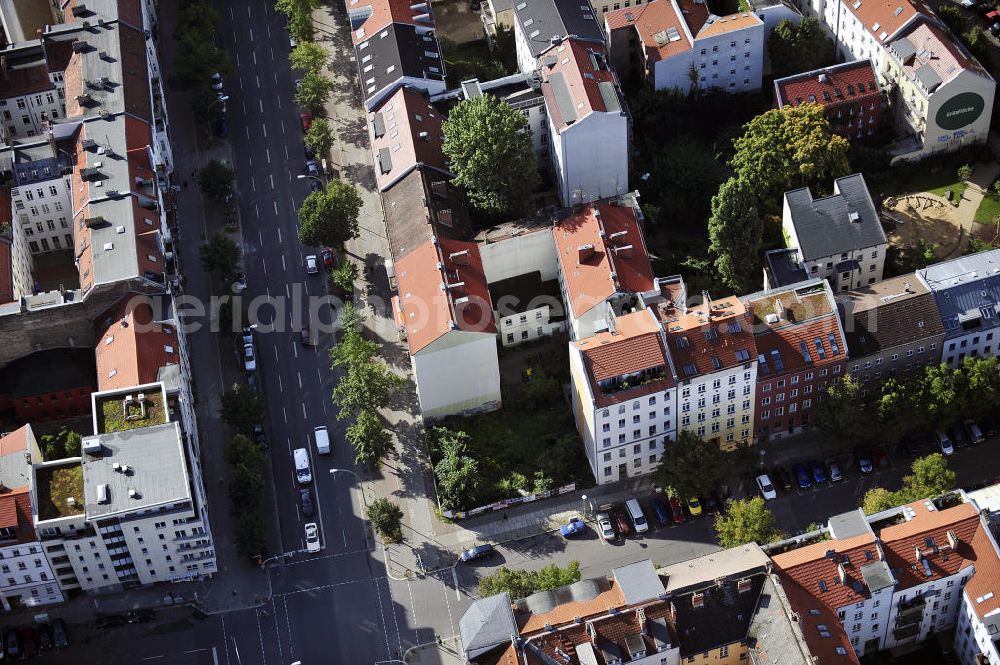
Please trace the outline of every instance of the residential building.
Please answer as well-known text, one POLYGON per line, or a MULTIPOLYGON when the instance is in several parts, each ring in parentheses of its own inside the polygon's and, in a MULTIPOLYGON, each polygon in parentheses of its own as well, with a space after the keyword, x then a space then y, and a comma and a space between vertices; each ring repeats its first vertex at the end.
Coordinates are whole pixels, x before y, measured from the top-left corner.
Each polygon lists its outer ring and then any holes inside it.
POLYGON ((565 330, 566 324, 558 281, 554 278, 543 281, 540 271, 534 271, 488 284, 494 309, 498 332, 502 346, 511 346, 549 336, 565 330))
POLYGON ((734 296, 713 300, 704 292, 700 302, 689 304, 685 285, 679 276, 659 281, 659 291, 641 295, 642 302, 653 311, 666 335, 668 350, 678 383, 677 432, 688 431, 729 451, 752 442, 753 435, 758 356, 752 327, 753 317, 743 302, 734 296))
POLYGON ((513 0, 485 0, 481 2, 480 12, 485 34, 487 39, 493 46, 493 39, 495 36, 498 28, 513 30, 515 23, 515 17, 513 7, 513 0))
POLYGON ((444 118, 429 102, 422 92, 411 88, 401 87, 368 112, 368 127, 378 189, 384 192, 415 169, 422 167, 435 170, 444 175, 452 175, 447 166, 447 160, 442 151, 443 138, 442 125, 444 118))
POLYGON ((864 385, 890 378, 905 380, 915 375, 927 366, 940 363, 945 332, 934 296, 914 274, 907 274, 836 295, 846 337, 849 359, 847 363, 849 374, 864 385))
POLYGON ((13 207, 15 233, 23 233, 31 255, 60 250, 72 251, 74 247, 74 233, 70 220, 73 215, 71 184, 72 167, 67 149, 74 149, 73 141, 57 142, 41 137, 32 143, 22 143, 8 149, 12 160, 13 181, 9 190, 13 207))
POLYGON ((399 330, 407 340, 421 411, 425 421, 456 414, 467 414, 495 410, 501 406, 500 382, 496 338, 497 330, 494 312, 479 250, 476 244, 434 237, 411 250, 394 264, 399 295, 393 298, 399 330))
POLYGON ((649 310, 642 310, 609 319, 610 329, 570 343, 570 370, 573 415, 594 477, 599 485, 653 472, 670 442, 677 437, 676 384, 660 324, 649 310))
POLYGON ((568 321, 567 330, 571 340, 582 339, 607 328, 607 304, 617 311, 637 293, 646 292, 654 287, 653 273, 644 241, 637 209, 626 205, 594 204, 571 214, 557 223, 552 230, 559 267, 558 278, 568 321))
POLYGON ((953 150, 967 145, 987 142, 996 87, 996 82, 984 67, 967 51, 966 47, 934 18, 919 15, 886 44, 884 76, 888 83, 896 117, 897 126, 911 136, 916 145, 912 156, 917 157, 938 151, 953 150))
POLYGON ((794 107, 806 103, 816 103, 822 106, 832 131, 852 141, 863 141, 871 139, 879 133, 883 116, 886 108, 883 92, 879 84, 879 77, 870 58, 845 63, 781 78, 773 82, 777 108, 794 107))
MULTIPOLYGON (((31 273, 32 261, 24 230, 18 224, 10 224, 5 228, 0 225, 0 305, 12 302, 32 293, 34 286, 31 273)), ((11 193, 8 188, 0 188, 0 220, 13 220, 11 193)))
POLYGON ((31 461, 39 461, 42 457, 30 425, 25 425, 15 431, 0 436, 0 604, 5 612, 62 602, 63 596, 50 563, 43 553, 42 548, 34 529, 31 491, 31 461))
POLYGON ((29 39, 36 34, 38 30, 56 21, 58 17, 51 3, 39 2, 18 2, 14 0, 0 0, 0 22, 7 42, 21 42, 29 39))
POLYGON ((995 334, 1000 334, 997 307, 1000 296, 1000 250, 991 250, 938 263, 916 272, 917 279, 933 293, 945 332, 942 344, 941 361, 953 368, 959 366, 966 357, 988 357, 996 354, 1000 337, 994 339, 995 334))
POLYGON ((803 268, 809 278, 826 278, 837 293, 881 281, 888 243, 864 179, 860 173, 836 179, 833 186, 833 194, 816 200, 808 187, 786 192, 784 196, 782 226, 788 247, 798 249, 795 263, 803 268))
MULTIPOLYGON (((764 23, 764 35, 765 45, 769 39, 775 27, 783 20, 788 20, 796 26, 803 18, 799 6, 789 0, 747 0, 752 10, 764 23)), ((765 46, 764 53, 764 74, 771 74, 770 56, 768 50, 765 46)))
MULTIPOLYGON (((50 57, 54 67, 66 54, 56 52, 58 47, 51 47, 52 53, 47 52, 46 45, 32 36, 11 45, 3 50, 7 63, 0 72, 0 142, 8 143, 13 139, 44 134, 50 120, 58 120, 64 116, 65 83, 62 70, 50 69, 50 57)), ((7 12, 0 8, 0 16, 6 16, 7 12)))
POLYGON ((539 72, 547 117, 552 169, 563 207, 624 195, 629 191, 628 171, 629 167, 630 122, 616 73, 609 67, 603 45, 573 37, 551 46, 539 55, 539 72))
POLYGON ((491 81, 481 82, 476 79, 462 82, 461 87, 462 98, 469 99, 485 94, 489 94, 506 103, 512 108, 521 112, 525 118, 532 136, 532 145, 537 156, 540 169, 547 168, 550 162, 549 144, 550 140, 546 110, 545 99, 536 82, 529 77, 519 73, 491 81))
POLYGON ((387 232, 392 258, 387 264, 390 277, 394 277, 395 271, 390 264, 434 237, 454 240, 467 240, 470 228, 469 217, 463 193, 451 181, 451 177, 436 169, 418 166, 393 184, 389 189, 381 193, 382 210, 386 220, 387 232))
POLYGON ((0 375, 0 411, 16 422, 39 422, 62 419, 90 413, 90 395, 97 389, 93 353, 88 349, 68 349, 64 348, 39 351, 20 358, 6 365, 0 375))
POLYGON ((540 67, 540 55, 553 45, 571 37, 594 48, 603 48, 605 38, 589 2, 573 2, 569 0, 514 0, 514 35, 518 66, 521 73, 530 76, 540 67))
POLYGON ((825 280, 810 280, 799 284, 745 296, 741 298, 752 318, 752 327, 757 354, 755 426, 756 435, 762 441, 772 440, 798 433, 809 427, 813 408, 825 387, 842 376, 847 359, 847 345, 831 289, 825 280))
POLYGON ((976 660, 976 654, 996 648, 970 636, 974 626, 987 636, 987 626, 998 605, 992 598, 1000 568, 1000 552, 985 520, 961 490, 938 498, 915 502, 866 517, 860 510, 832 517, 823 531, 768 546, 776 571, 800 620, 805 639, 823 663, 824 654, 859 657, 883 650, 906 648, 956 626, 955 648, 967 665, 993 660, 976 660))
POLYGON ((612 62, 622 75, 639 75, 655 89, 675 89, 687 92, 695 85, 702 89, 718 88, 730 92, 745 92, 760 89, 766 46, 764 21, 753 12, 742 12, 726 16, 715 16, 702 0, 654 0, 646 5, 610 12, 605 18, 612 62))
POLYGON ((365 33, 364 41, 357 41, 355 47, 365 109, 371 111, 383 100, 401 87, 408 87, 434 94, 442 92, 446 89, 445 79, 446 73, 445 66, 433 27, 400 23, 392 23, 376 33, 365 33))

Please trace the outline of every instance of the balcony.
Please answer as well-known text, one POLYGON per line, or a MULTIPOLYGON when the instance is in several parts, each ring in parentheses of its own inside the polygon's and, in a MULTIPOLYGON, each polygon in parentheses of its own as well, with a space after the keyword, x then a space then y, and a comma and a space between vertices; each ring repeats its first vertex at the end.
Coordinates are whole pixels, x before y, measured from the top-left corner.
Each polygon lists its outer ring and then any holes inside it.
POLYGON ((893 633, 894 637, 897 641, 900 641, 917 636, 920 632, 920 626, 918 622, 901 628, 896 628, 893 633))
POLYGON ((648 368, 636 373, 609 378, 598 382, 598 387, 602 395, 608 396, 629 390, 663 380, 667 378, 666 368, 663 365, 658 367, 648 368))

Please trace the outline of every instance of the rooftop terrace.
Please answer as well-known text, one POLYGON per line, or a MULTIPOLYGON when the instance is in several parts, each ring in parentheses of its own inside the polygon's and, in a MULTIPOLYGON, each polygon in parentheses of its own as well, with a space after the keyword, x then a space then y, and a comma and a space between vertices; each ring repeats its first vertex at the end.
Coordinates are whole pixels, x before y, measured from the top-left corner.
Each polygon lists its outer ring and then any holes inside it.
POLYGON ((159 386, 140 388, 95 397, 96 434, 104 434, 137 429, 162 424, 169 422, 163 393, 159 386))
POLYGON ((83 470, 79 460, 60 464, 35 467, 36 492, 38 504, 37 508, 39 521, 55 519, 84 514, 84 489, 83 470), (69 498, 74 499, 74 503, 70 505, 69 498))

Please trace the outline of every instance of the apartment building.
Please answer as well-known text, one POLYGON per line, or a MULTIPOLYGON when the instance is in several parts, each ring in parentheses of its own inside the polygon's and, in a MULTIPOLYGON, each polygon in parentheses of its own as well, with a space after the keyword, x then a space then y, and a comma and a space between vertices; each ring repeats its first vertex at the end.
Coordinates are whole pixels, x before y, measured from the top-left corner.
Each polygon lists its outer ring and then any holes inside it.
MULTIPOLYGON (((25 39, 11 44, 5 51, 4 66, 0 68, 0 142, 7 144, 13 139, 44 134, 50 121, 62 119, 65 112, 65 88, 64 73, 59 67, 67 57, 66 50, 54 45, 47 45, 35 39, 29 41, 25 39)), ((0 14, 7 14, 1 10, 0 14)))
POLYGON ((435 237, 416 247, 395 262, 395 271, 399 295, 394 297, 397 323, 407 342, 422 415, 428 421, 449 415, 477 413, 499 409, 501 404, 499 368, 496 342, 497 330, 494 312, 478 246, 471 243, 435 237))
POLYGON ((644 5, 610 12, 604 19, 612 62, 622 75, 638 75, 655 89, 676 89, 687 92, 696 85, 702 89, 718 88, 730 92, 745 92, 760 89, 766 46, 766 33, 763 20, 751 11, 722 16, 713 15, 703 0, 655 0, 644 5))
POLYGON ((532 136, 532 146, 538 158, 539 168, 546 168, 550 162, 549 144, 550 140, 545 99, 537 84, 531 77, 519 73, 482 83, 476 79, 462 82, 461 91, 463 99, 470 99, 483 94, 489 94, 506 103, 512 108, 521 112, 525 118, 532 136))
MULTIPOLYGON (((731 665, 746 661, 750 655, 750 630, 758 612, 771 610, 774 587, 767 573, 769 560, 757 545, 751 544, 657 569, 647 560, 616 568, 608 577, 586 579, 564 587, 537 593, 513 602, 506 593, 475 601, 460 621, 460 643, 467 660, 473 664, 550 665, 555 662, 576 665, 629 662, 644 665, 671 665, 699 661, 731 665)), ((779 642, 765 636, 753 648, 774 648, 779 642)))
POLYGON ((491 300, 494 306, 498 332, 501 344, 506 347, 547 337, 565 330, 566 322, 558 281, 554 277, 544 281, 541 271, 537 270, 489 283, 491 300))
POLYGON ((73 210, 71 187, 72 166, 70 156, 73 145, 71 140, 56 142, 54 138, 42 136, 34 142, 23 142, 15 146, 0 149, 0 155, 11 160, 12 177, 10 192, 13 209, 14 233, 22 233, 32 255, 59 250, 72 250, 74 246, 74 236, 71 221, 73 210))
POLYGON ((558 43, 554 43, 539 55, 539 75, 546 108, 552 170, 563 206, 571 206, 623 195, 629 191, 629 164, 630 122, 624 97, 616 75, 609 65, 603 45, 572 37, 558 43))
POLYGON ((827 197, 816 199, 808 187, 785 192, 783 203, 782 227, 789 249, 796 249, 793 262, 803 269, 809 278, 823 278, 828 280, 832 288, 837 292, 869 285, 881 280, 888 243, 862 174, 856 174, 836 179, 833 186, 833 194, 827 197))
POLYGON ((883 116, 886 108, 884 94, 879 83, 879 77, 870 58, 841 64, 785 77, 774 81, 774 91, 777 108, 812 103, 821 104, 833 132, 852 141, 865 141, 874 138, 880 132, 883 116))
POLYGON ((444 138, 442 130, 443 117, 420 90, 401 87, 368 112, 368 126, 377 184, 380 191, 386 191, 415 169, 422 168, 432 169, 444 175, 452 175, 447 166, 447 160, 442 151, 444 138))
POLYGON ((654 287, 653 273, 644 241, 637 209, 626 205, 595 204, 573 213, 560 221, 552 230, 559 266, 558 278, 568 321, 567 330, 571 340, 582 339, 606 328, 607 306, 617 311, 632 301, 633 294, 649 291, 654 287))
POLYGON ((609 330, 570 343, 570 369, 573 413, 593 474, 599 485, 653 472, 670 443, 677 437, 676 383, 667 353, 662 329, 650 310, 642 310, 609 319, 609 330))
MULTIPOLYGON (((21 228, 14 224, 4 227, 0 226, 0 305, 12 302, 33 293, 34 285, 31 273, 32 260, 26 237, 21 228)), ((0 219, 14 220, 10 189, 0 187, 0 219)))
POLYGON ((521 73, 530 76, 540 67, 540 55, 554 44, 558 44, 571 37, 595 48, 603 48, 605 38, 590 2, 571 2, 567 0, 514 0, 514 32, 517 61, 521 73))
POLYGON ((801 621, 806 641, 816 649, 834 647, 857 657, 883 650, 909 647, 957 625, 971 628, 956 631, 955 648, 970 665, 982 646, 968 635, 973 625, 982 626, 996 607, 990 592, 996 588, 1000 558, 995 541, 983 517, 961 491, 937 498, 916 502, 867 517, 859 510, 832 517, 818 540, 808 537, 768 546, 776 570, 801 621))
POLYGON ((913 273, 874 283, 870 286, 835 294, 842 319, 849 357, 847 364, 849 374, 863 385, 891 378, 905 380, 915 375, 925 367, 940 363, 945 332, 934 296, 913 273))
POLYGON ((886 44, 884 76, 890 87, 898 126, 910 135, 919 147, 918 155, 958 148, 975 143, 985 143, 988 137, 996 83, 984 67, 967 51, 965 46, 941 25, 935 17, 918 16, 886 44))
POLYGON ((62 602, 64 598, 50 563, 43 553, 32 519, 33 509, 30 489, 32 461, 41 461, 41 454, 30 425, 25 425, 17 430, 0 436, 0 604, 4 611, 8 611, 62 602))
POLYGON ((954 369, 967 357, 987 357, 995 355, 1000 337, 995 340, 994 335, 1000 333, 998 319, 997 304, 1000 300, 1000 250, 993 250, 938 263, 916 272, 916 277, 934 296, 945 332, 941 353, 941 361, 954 369))
POLYGON ((741 298, 752 318, 752 327, 757 354, 756 409, 755 432, 760 441, 774 440, 800 432, 809 427, 813 406, 826 386, 843 375, 848 349, 831 289, 825 280, 811 280, 797 285, 749 295, 741 298))

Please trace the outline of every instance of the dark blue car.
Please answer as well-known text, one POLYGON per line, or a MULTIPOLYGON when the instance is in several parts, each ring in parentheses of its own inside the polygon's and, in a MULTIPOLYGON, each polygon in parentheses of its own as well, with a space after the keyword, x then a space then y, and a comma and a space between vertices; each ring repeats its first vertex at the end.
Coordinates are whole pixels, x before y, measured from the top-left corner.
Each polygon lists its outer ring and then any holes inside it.
POLYGON ((672 521, 670 515, 670 513, 665 501, 659 498, 655 498, 651 503, 658 522, 661 526, 670 524, 672 521))
POLYGON ((809 489, 812 483, 810 476, 803 464, 798 463, 793 466, 793 474, 795 475, 799 489, 804 490, 809 489))
POLYGON ((822 463, 815 460, 810 463, 813 480, 818 484, 826 482, 826 471, 822 463))
POLYGON ((482 544, 464 551, 460 557, 463 562, 470 562, 478 559, 491 557, 495 552, 494 548, 492 544, 482 544))
POLYGON ((565 524, 560 527, 560 530, 563 537, 570 538, 586 530, 586 525, 579 517, 573 517, 565 524))

